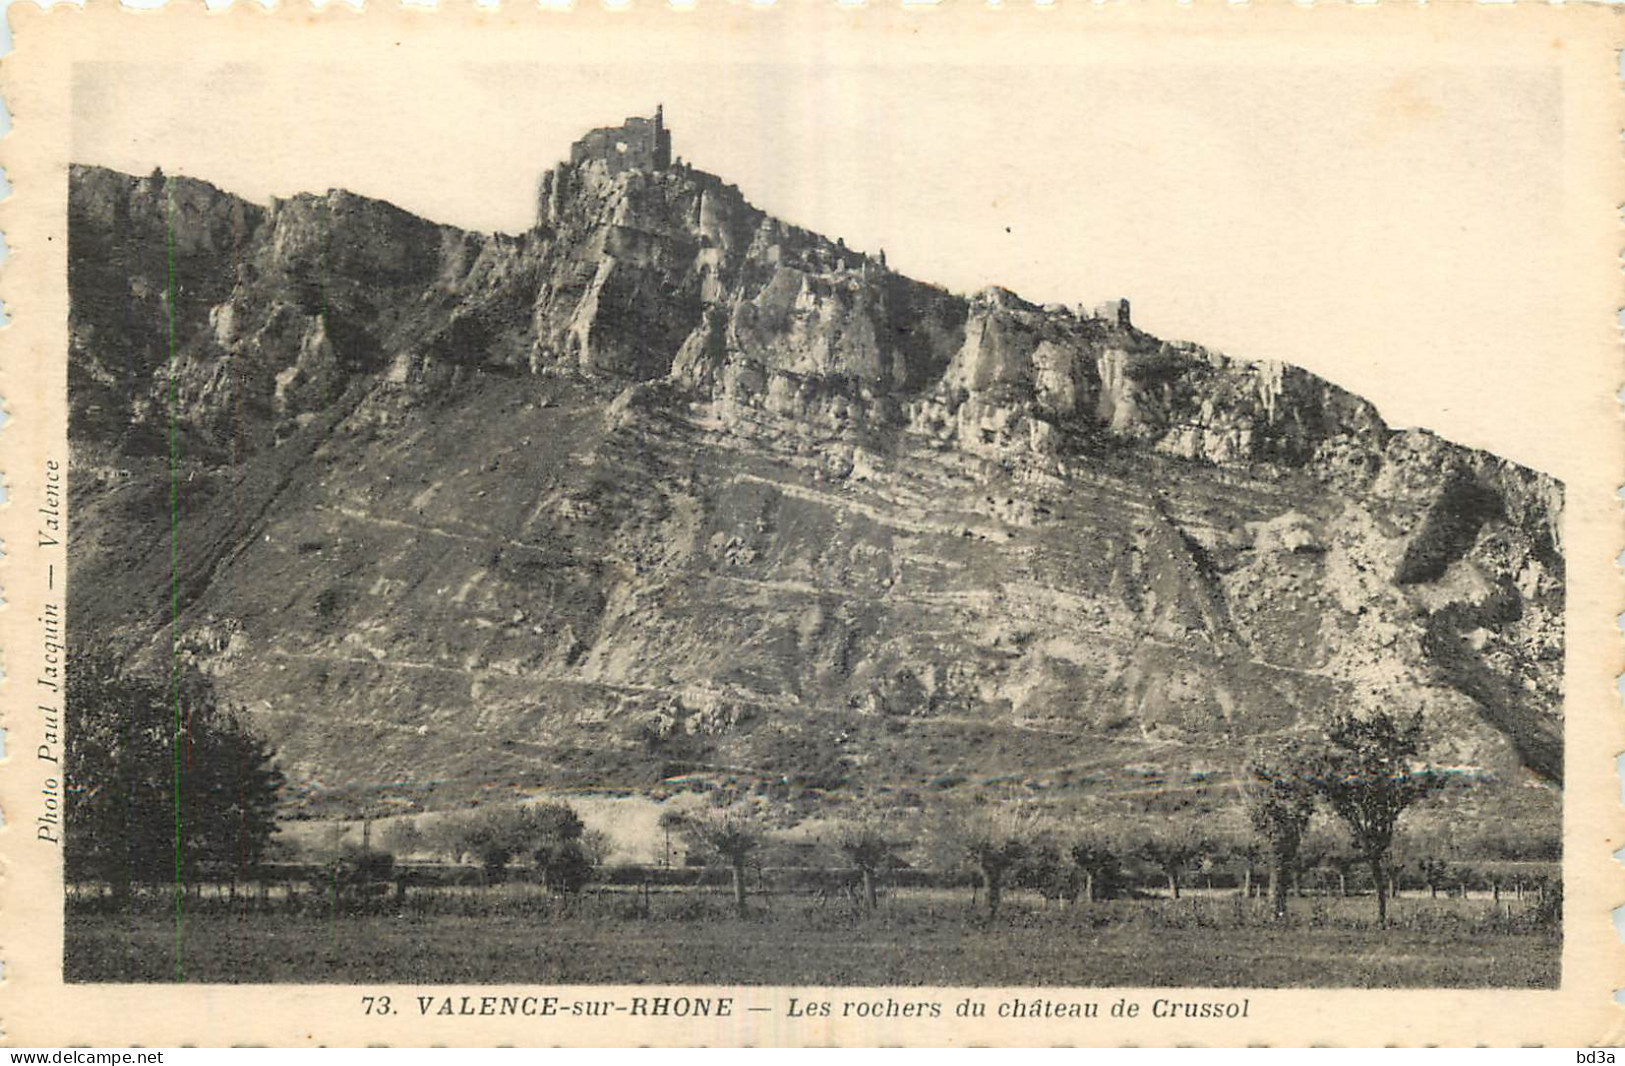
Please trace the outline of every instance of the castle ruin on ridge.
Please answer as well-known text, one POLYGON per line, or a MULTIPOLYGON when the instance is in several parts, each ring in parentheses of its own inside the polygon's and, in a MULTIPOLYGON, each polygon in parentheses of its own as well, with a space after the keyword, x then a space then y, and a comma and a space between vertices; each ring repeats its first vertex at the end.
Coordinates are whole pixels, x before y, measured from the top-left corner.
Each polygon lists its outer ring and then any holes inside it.
MULTIPOLYGON (((539 219, 543 225, 556 224, 559 220, 565 197, 574 179, 569 172, 599 162, 610 177, 634 171, 653 172, 669 170, 673 163, 671 131, 664 124, 663 104, 658 104, 652 116, 629 116, 619 126, 595 128, 587 132, 571 145, 567 166, 543 172, 539 200, 539 219)), ((1120 298, 1090 305, 1079 305, 1074 311, 1079 317, 1109 324, 1123 330, 1133 330, 1129 300, 1120 298)), ((836 240, 837 262, 843 269, 846 264, 844 241, 836 240)), ((870 256, 860 254, 855 258, 866 277, 871 265, 870 256)), ((881 250, 876 261, 881 271, 886 269, 885 253, 881 250)))
POLYGON ((665 170, 671 165, 671 136, 663 121, 663 105, 658 105, 652 118, 637 116, 627 118, 621 126, 599 128, 590 131, 571 146, 570 163, 576 167, 591 160, 603 161, 612 175, 629 170, 665 170))

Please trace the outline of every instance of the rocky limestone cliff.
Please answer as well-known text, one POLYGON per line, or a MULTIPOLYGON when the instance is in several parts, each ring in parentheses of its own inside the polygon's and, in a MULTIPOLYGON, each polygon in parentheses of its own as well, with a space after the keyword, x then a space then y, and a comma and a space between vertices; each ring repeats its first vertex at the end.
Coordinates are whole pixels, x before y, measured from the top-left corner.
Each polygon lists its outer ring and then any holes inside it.
POLYGON ((554 168, 541 181, 538 225, 518 236, 463 233, 342 190, 256 206, 190 179, 74 167, 70 179, 73 635, 117 644, 136 662, 178 644, 273 734, 295 779, 316 793, 341 781, 373 783, 420 803, 514 785, 646 786, 677 773, 710 772, 793 787, 915 794, 998 779, 1086 792, 1240 766, 1260 738, 1313 729, 1336 707, 1419 707, 1427 713, 1434 759, 1507 788, 1561 780, 1563 574, 1560 487, 1551 478, 1417 431, 1391 432, 1370 404, 1296 367, 1242 362, 1081 310, 1036 306, 997 288, 966 298, 896 274, 874 257, 765 215, 719 178, 682 166, 617 173, 590 161, 554 168), (168 444, 173 429, 180 459, 179 575, 171 575, 168 444), (172 580, 182 596, 179 629, 170 626, 172 580))

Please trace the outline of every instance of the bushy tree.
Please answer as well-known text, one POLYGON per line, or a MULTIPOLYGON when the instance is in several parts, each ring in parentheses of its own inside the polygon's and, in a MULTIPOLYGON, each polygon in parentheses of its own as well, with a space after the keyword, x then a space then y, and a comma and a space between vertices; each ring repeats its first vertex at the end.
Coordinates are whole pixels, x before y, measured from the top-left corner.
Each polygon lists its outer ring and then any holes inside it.
POLYGON ((1298 772, 1275 765, 1259 764, 1253 770, 1253 782, 1248 794, 1248 812, 1250 821, 1269 862, 1269 892, 1273 914, 1279 919, 1287 913, 1287 890, 1290 873, 1297 865, 1298 857, 1314 808, 1314 792, 1309 782, 1298 772))
POLYGON ((1442 777, 1428 769, 1417 769, 1422 743, 1422 719, 1419 713, 1402 720, 1384 710, 1366 717, 1341 713, 1328 725, 1326 745, 1312 760, 1308 780, 1348 829, 1353 849, 1369 867, 1376 890, 1379 925, 1387 921, 1385 863, 1400 818, 1407 809, 1444 785, 1442 777))
POLYGON ((592 878, 594 866, 585 850, 578 841, 566 841, 538 852, 536 869, 545 887, 556 893, 567 895, 573 895, 580 892, 592 878))
POLYGON ((1452 833, 1452 838, 1458 845, 1462 854, 1484 859, 1515 861, 1560 861, 1562 856, 1561 835, 1550 823, 1539 823, 1535 825, 1519 821, 1506 821, 1480 826, 1474 829, 1452 833))
POLYGON ((454 820, 444 834, 453 853, 471 855, 484 867, 488 880, 501 880, 512 860, 528 854, 542 883, 559 892, 577 892, 588 880, 592 865, 583 847, 584 824, 571 807, 560 802, 483 808, 454 820))
POLYGON ((334 907, 344 907, 347 901, 360 900, 364 905, 371 896, 374 886, 391 881, 395 872, 395 856, 387 850, 377 849, 347 841, 339 847, 338 854, 327 863, 327 878, 332 890, 334 907))
POLYGON ((489 881, 501 881, 511 861, 524 850, 527 843, 523 816, 519 807, 486 807, 463 815, 449 823, 448 834, 458 855, 470 855, 482 866, 489 881))
POLYGON ((571 807, 561 803, 542 803, 521 808, 521 832, 527 849, 531 852, 536 870, 544 885, 555 892, 572 894, 580 891, 590 878, 593 863, 586 851, 584 824, 571 807))
POLYGON ((107 655, 76 648, 68 675, 65 696, 65 862, 69 878, 100 878, 122 899, 135 883, 195 882, 206 867, 228 869, 234 880, 248 877, 263 859, 276 827, 275 814, 283 779, 270 748, 250 730, 237 712, 219 702, 206 678, 189 668, 172 679, 161 680, 127 673, 107 655))
POLYGON ((1081 876, 1081 895, 1087 903, 1116 895, 1121 874, 1120 863, 1117 846, 1111 841, 1101 837, 1088 837, 1073 844, 1070 850, 1069 857, 1081 876))
POLYGON ((1047 901, 1076 898, 1081 874, 1070 858, 1054 840, 1042 838, 1033 842, 1026 850, 1016 869, 1014 884, 1038 891, 1047 901))

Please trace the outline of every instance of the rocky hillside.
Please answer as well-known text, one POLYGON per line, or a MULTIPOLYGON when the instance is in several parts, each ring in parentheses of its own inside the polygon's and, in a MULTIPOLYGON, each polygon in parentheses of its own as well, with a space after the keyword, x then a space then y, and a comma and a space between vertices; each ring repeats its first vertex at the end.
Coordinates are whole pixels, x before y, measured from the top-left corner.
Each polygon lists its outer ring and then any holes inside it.
POLYGON ((1262 738, 1312 730, 1335 708, 1422 708, 1437 761, 1520 796, 1551 795, 1561 773, 1564 578, 1560 486, 1548 477, 1419 432, 1391 432, 1371 405, 1296 367, 1248 363, 1144 334, 1116 316, 1034 304, 997 288, 966 298, 894 273, 872 256, 767 216, 718 178, 686 167, 617 173, 593 161, 544 176, 536 227, 518 236, 466 233, 341 190, 255 206, 195 180, 76 167, 70 175, 72 634, 162 662, 176 643, 275 739, 292 778, 316 797, 343 784, 430 806, 523 787, 649 787, 677 775, 728 775, 782 789, 916 797, 1014 779, 1036 789, 1127 792, 1232 773, 1262 738), (178 545, 171 545, 170 446, 178 454, 178 545), (171 630, 172 549, 178 572, 180 626, 171 630))

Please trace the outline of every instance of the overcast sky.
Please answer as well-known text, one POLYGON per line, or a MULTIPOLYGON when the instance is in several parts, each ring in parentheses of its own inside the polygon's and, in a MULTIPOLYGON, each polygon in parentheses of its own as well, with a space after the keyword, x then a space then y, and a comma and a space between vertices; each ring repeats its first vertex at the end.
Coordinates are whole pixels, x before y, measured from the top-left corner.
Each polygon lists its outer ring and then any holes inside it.
POLYGON ((340 187, 386 199, 432 219, 481 230, 521 231, 533 221, 538 177, 582 130, 665 106, 676 154, 737 184, 758 207, 864 250, 884 249, 894 269, 965 292, 998 283, 1036 301, 1089 302, 1126 295, 1142 328, 1242 356, 1297 362, 1373 400, 1393 425, 1420 425, 1562 475, 1563 361, 1577 358, 1561 324, 1574 316, 1560 280, 1573 266, 1565 212, 1563 83, 1545 66, 1433 69, 1403 62, 1340 63, 1306 54, 1266 69, 1194 47, 1152 63, 1107 46, 1016 57, 994 77, 949 55, 847 50, 838 62, 744 62, 719 49, 608 59, 562 34, 540 46, 492 48, 453 62, 411 45, 358 50, 350 44, 277 65, 202 59, 185 67, 85 66, 74 83, 73 157, 80 162, 191 174, 253 199, 340 187))

